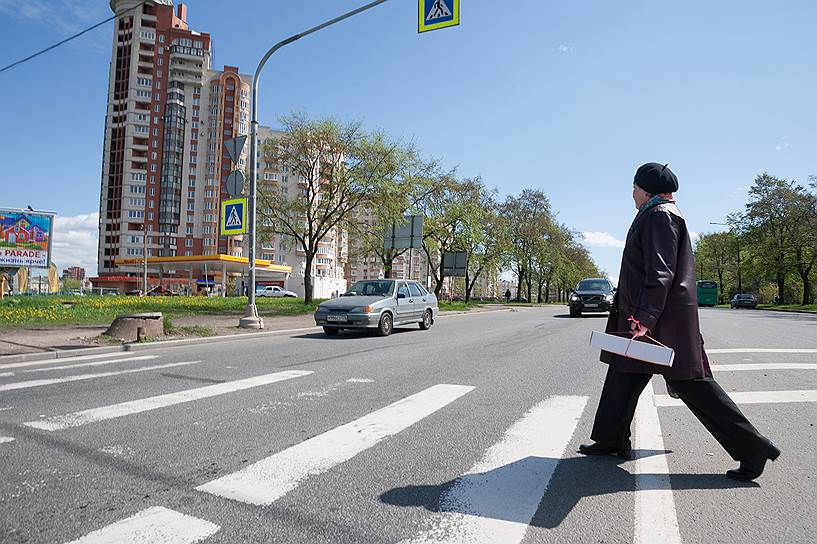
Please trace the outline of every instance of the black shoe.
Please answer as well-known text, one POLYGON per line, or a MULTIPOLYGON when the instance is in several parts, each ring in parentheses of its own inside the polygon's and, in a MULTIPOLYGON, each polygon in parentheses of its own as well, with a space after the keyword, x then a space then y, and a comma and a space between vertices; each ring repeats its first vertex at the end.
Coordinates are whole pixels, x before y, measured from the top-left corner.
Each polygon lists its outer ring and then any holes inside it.
POLYGON ((579 452, 585 455, 596 456, 610 455, 615 454, 620 458, 626 460, 630 460, 633 458, 632 453, 632 449, 630 445, 612 446, 599 443, 594 443, 592 444, 583 444, 579 446, 579 452))
POLYGON ((726 477, 739 481, 751 481, 757 478, 763 473, 767 460, 775 461, 782 452, 772 444, 769 444, 768 448, 764 452, 745 460, 741 460, 739 468, 730 470, 726 472, 726 477))

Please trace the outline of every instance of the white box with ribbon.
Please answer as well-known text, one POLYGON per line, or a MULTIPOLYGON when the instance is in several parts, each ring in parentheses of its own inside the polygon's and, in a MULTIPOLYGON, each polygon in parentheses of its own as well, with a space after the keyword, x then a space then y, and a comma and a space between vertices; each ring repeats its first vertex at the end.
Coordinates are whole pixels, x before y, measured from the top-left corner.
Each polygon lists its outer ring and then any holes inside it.
POLYGON ((644 362, 669 367, 673 365, 675 353, 673 349, 665 346, 650 338, 646 337, 654 343, 640 341, 598 331, 591 331, 590 345, 597 348, 619 355, 644 362))

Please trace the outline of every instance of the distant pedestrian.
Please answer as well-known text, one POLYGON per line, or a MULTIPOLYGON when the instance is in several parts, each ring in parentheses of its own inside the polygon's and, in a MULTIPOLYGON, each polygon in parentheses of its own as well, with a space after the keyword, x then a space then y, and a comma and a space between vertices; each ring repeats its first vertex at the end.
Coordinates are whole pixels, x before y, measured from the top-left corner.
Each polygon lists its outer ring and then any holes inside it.
POLYGON ((652 365, 603 351, 601 359, 609 365, 591 436, 595 443, 580 446, 579 451, 587 455, 616 454, 623 459, 632 459, 630 428, 640 394, 649 383, 653 374, 663 374, 671 394, 678 396, 740 466, 725 473, 732 479, 747 481, 760 477, 768 460, 775 460, 781 452, 757 431, 712 376, 699 327, 694 256, 687 227, 672 195, 678 188, 678 179, 666 165, 648 163, 638 169, 634 178, 633 196, 638 212, 628 233, 623 254, 618 288, 606 329, 609 334, 629 329, 635 339, 648 335, 675 350, 673 367, 652 365))
POLYGON ((505 297, 506 303, 510 302, 510 299, 512 294, 510 290, 511 289, 507 289, 504 295, 505 297))

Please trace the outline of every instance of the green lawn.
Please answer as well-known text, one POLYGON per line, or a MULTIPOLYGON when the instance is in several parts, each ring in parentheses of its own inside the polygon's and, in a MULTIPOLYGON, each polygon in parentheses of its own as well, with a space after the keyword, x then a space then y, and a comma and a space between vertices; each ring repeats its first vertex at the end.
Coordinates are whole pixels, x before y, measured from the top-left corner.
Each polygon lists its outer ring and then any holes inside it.
POLYGON ((762 304, 758 305, 758 309, 767 309, 783 311, 800 311, 813 312, 817 313, 817 304, 805 305, 781 305, 762 304))
MULTIPOLYGON (((130 313, 151 312, 161 312, 167 316, 208 315, 234 315, 239 316, 243 314, 247 299, 243 297, 145 297, 123 296, 17 296, 5 298, 0 304, 0 328, 8 328, 41 325, 108 325, 117 315, 130 313)), ((297 298, 257 298, 258 313, 263 316, 291 316, 313 312, 320 300, 307 305, 297 298)))

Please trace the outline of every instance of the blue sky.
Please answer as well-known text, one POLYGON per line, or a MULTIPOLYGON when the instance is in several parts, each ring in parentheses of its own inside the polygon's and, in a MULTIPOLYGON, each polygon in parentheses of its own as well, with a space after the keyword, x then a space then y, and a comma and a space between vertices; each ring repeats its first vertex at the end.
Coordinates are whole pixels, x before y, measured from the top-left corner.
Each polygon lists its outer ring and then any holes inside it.
MULTIPOLYGON (((680 179, 679 203, 693 232, 719 229, 708 224, 742 207, 754 176, 764 171, 801 182, 817 171, 815 162, 817 105, 817 40, 813 40, 817 4, 811 1, 561 2, 522 0, 514 2, 462 1, 462 26, 417 35, 415 0, 392 0, 373 10, 285 48, 272 59, 261 82, 260 119, 267 125, 291 110, 363 121, 401 138, 414 139, 422 150, 468 177, 478 175, 505 194, 530 186, 545 190, 563 222, 586 235, 587 244, 598 263, 612 275, 617 276, 622 240, 632 218, 631 182, 636 166, 647 161, 668 162, 680 179)), ((58 265, 93 264, 106 94, 112 27, 110 23, 67 45, 0 76, 3 127, 0 142, 5 167, 1 205, 57 210, 58 265)), ((241 3, 244 20, 225 18, 226 1, 194 0, 188 3, 190 27, 214 35, 215 65, 231 64, 251 73, 264 50, 276 41, 361 4, 364 0, 318 0, 291 2, 249 0, 241 3)), ((0 64, 4 65, 109 15, 107 2, 96 0, 0 0, 0 64)))

